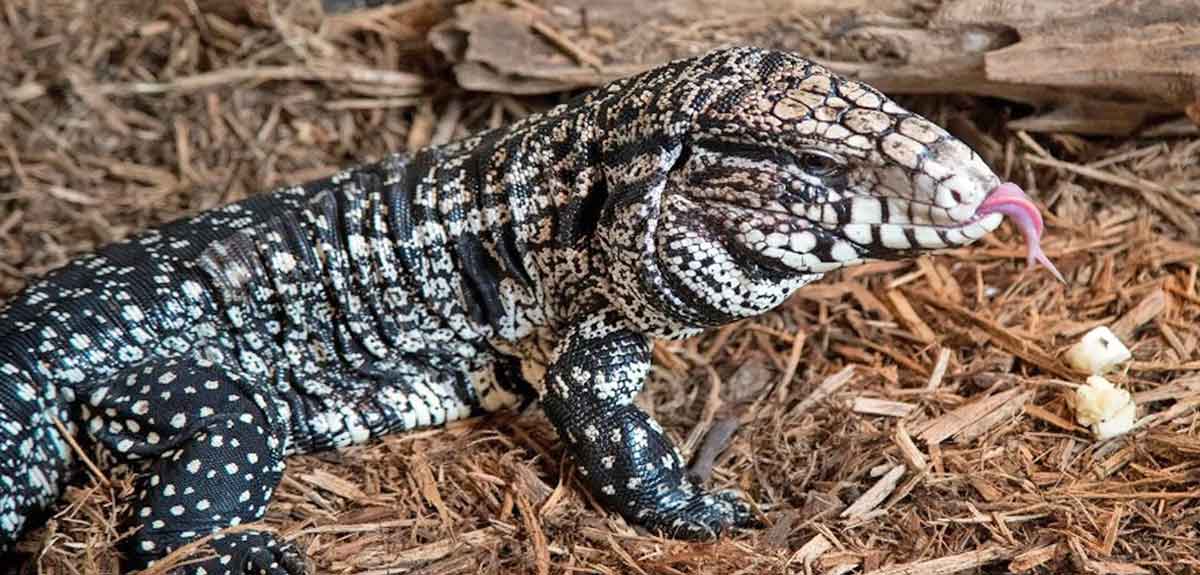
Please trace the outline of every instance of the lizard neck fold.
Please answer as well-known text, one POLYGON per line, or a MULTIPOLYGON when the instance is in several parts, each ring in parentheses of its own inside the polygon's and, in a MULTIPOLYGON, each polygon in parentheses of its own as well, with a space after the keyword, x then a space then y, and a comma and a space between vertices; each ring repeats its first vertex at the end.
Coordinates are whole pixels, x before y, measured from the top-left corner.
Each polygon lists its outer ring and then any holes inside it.
POLYGON ((595 232, 608 195, 599 157, 599 139, 592 106, 559 107, 541 116, 416 155, 411 159, 402 189, 407 196, 407 205, 394 212, 408 214, 412 224, 398 227, 412 230, 397 236, 397 245, 439 243, 446 252, 445 265, 459 271, 455 281, 467 316, 489 340, 499 343, 519 341, 540 327, 556 325, 570 317, 596 281, 595 232))

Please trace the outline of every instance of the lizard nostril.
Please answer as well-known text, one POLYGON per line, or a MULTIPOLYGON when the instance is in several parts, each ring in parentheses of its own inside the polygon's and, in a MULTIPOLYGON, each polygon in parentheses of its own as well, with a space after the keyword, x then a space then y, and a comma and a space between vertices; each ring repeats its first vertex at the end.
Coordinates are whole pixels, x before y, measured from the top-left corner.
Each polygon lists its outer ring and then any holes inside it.
POLYGON ((963 203, 962 193, 956 189, 951 189, 951 193, 953 200, 957 203, 963 203))

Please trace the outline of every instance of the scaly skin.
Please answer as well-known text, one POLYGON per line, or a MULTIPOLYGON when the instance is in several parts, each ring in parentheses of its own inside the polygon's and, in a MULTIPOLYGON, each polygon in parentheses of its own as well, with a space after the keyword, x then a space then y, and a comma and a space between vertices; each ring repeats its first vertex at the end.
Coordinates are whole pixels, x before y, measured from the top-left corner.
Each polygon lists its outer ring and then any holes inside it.
MULTIPOLYGON (((266 194, 103 248, 26 289, 0 317, 0 545, 12 544, 30 518, 55 501, 73 468, 70 451, 52 421, 142 467, 127 558, 137 568, 198 536, 261 517, 289 454, 331 448, 517 404, 526 392, 539 398, 596 498, 631 522, 678 537, 710 537, 751 520, 747 504, 735 493, 710 494, 686 478, 684 462, 656 423, 632 403, 650 367, 651 338, 680 338, 770 310, 802 286, 846 265, 969 243, 999 226, 1001 215, 975 216, 976 209, 1000 181, 969 147, 865 85, 843 79, 794 55, 745 48, 718 51, 629 78, 506 128, 344 172, 329 179, 266 194)), ((250 530, 214 541, 217 557, 188 569, 196 573, 297 573, 303 561, 267 533, 250 530)))

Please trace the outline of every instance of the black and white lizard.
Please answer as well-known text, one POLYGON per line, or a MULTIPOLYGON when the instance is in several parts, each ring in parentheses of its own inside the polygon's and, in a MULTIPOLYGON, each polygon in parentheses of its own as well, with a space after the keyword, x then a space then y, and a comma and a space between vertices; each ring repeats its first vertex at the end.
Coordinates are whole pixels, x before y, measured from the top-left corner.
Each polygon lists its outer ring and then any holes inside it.
MULTIPOLYGON (((967 145, 875 91, 791 54, 736 47, 669 64, 620 81, 508 127, 351 169, 324 180, 263 194, 108 246, 29 286, 0 313, 0 547, 10 547, 30 521, 55 501, 76 465, 72 450, 54 422, 141 468, 126 557, 130 568, 140 568, 190 540, 262 517, 289 455, 360 443, 371 438, 539 400, 595 498, 633 523, 678 537, 708 537, 751 521, 750 508, 736 492, 709 493, 688 479, 683 461, 661 428, 633 403, 650 368, 652 338, 680 338, 770 310, 824 273, 868 260, 972 243, 1012 215, 1036 247, 1041 219, 1016 186, 1003 183, 967 145)), ((248 530, 213 538, 214 557, 190 568, 195 574, 298 573, 304 568, 297 552, 262 531, 248 530)))

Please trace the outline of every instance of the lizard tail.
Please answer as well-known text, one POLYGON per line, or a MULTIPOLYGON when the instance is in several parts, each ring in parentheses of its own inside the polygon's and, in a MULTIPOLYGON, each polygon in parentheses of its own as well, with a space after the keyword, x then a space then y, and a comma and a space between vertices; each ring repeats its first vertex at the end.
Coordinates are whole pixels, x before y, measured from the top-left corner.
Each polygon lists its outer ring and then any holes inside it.
POLYGON ((68 478, 73 458, 69 444, 54 422, 56 417, 69 426, 65 405, 52 385, 41 386, 27 373, 10 364, 0 362, 0 556, 11 550, 32 518, 41 514, 59 497, 68 478))

